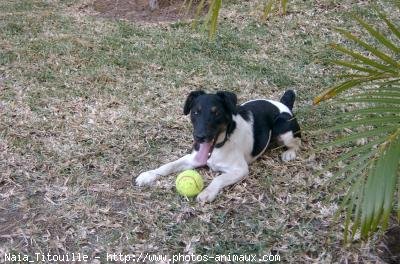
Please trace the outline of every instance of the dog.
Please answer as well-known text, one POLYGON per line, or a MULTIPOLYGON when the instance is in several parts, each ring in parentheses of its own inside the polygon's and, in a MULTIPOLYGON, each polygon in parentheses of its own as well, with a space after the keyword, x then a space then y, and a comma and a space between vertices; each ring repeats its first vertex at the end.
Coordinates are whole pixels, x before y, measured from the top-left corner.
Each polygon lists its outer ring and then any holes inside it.
POLYGON ((249 164, 256 160, 267 148, 273 140, 284 146, 287 150, 283 152, 281 157, 284 162, 294 160, 301 144, 300 127, 292 111, 295 99, 295 91, 287 90, 279 101, 260 99, 252 100, 237 106, 237 97, 234 93, 223 91, 212 94, 201 91, 193 91, 188 95, 183 108, 184 115, 190 114, 190 119, 193 126, 193 134, 194 142, 191 154, 186 155, 175 161, 166 164, 154 170, 143 172, 135 179, 136 185, 141 186, 150 185, 159 177, 189 169, 206 166, 220 173, 196 198, 198 202, 212 202, 224 187, 237 183, 249 174, 249 164))

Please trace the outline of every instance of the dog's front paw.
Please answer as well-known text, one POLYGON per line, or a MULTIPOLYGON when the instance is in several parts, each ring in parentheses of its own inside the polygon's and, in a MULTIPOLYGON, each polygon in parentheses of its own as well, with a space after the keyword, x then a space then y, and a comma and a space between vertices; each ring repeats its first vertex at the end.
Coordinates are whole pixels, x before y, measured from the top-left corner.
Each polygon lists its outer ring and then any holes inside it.
POLYGON ((196 199, 199 202, 203 203, 207 202, 211 202, 215 199, 219 192, 219 190, 220 189, 209 186, 198 195, 196 199))
POLYGON ((282 153, 282 160, 286 162, 289 161, 294 160, 296 158, 296 154, 295 150, 291 149, 288 150, 282 153))
POLYGON ((149 185, 155 181, 158 177, 160 175, 157 175, 154 171, 150 170, 152 171, 147 171, 142 173, 135 179, 136 185, 141 186, 149 185))

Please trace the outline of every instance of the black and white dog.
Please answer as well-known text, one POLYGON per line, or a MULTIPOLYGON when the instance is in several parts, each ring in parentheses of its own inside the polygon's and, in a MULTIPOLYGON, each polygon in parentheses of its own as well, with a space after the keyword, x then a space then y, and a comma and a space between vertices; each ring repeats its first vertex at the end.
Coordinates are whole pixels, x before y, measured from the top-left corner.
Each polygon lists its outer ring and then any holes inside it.
POLYGON ((149 185, 160 176, 165 176, 169 174, 207 165, 214 171, 222 172, 196 197, 199 202, 213 201, 222 189, 239 181, 249 174, 248 165, 259 157, 268 146, 272 139, 276 139, 278 143, 283 144, 287 149, 282 155, 282 161, 289 161, 296 158, 296 152, 300 146, 300 128, 292 112, 295 96, 294 90, 287 90, 279 101, 260 99, 249 101, 237 107, 237 98, 235 94, 230 92, 218 92, 214 94, 208 94, 203 91, 194 91, 189 94, 186 100, 183 111, 185 115, 189 114, 193 125, 194 147, 192 153, 172 162, 166 164, 156 169, 141 173, 136 179, 136 184, 140 186, 149 185))

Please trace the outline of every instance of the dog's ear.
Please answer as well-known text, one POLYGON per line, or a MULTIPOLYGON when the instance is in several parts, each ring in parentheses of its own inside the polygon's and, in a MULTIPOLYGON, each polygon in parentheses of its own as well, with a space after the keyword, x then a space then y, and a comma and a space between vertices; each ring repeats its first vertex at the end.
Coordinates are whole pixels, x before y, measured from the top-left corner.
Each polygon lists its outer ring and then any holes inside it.
POLYGON ((190 92, 190 93, 187 98, 184 105, 183 111, 184 115, 188 115, 195 99, 199 96, 205 94, 205 92, 200 90, 198 91, 194 91, 190 92))
POLYGON ((217 92, 217 96, 218 96, 222 99, 225 106, 232 114, 236 114, 237 112, 237 97, 235 93, 223 91, 221 92, 217 92))
POLYGON ((272 133, 276 136, 283 134, 289 131, 292 131, 291 127, 292 123, 291 120, 295 119, 294 118, 293 116, 288 113, 284 112, 282 113, 281 113, 275 118, 273 126, 273 130, 272 133))

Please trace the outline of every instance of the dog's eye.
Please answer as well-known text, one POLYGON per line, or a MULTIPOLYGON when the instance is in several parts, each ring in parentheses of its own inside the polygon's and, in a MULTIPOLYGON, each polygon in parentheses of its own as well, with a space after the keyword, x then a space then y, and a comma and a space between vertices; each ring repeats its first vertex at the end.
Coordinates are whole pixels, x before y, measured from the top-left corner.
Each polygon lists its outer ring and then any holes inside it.
POLYGON ((219 114, 218 108, 216 106, 212 106, 214 107, 211 107, 211 113, 212 113, 216 116, 220 115, 219 114))
POLYGON ((194 111, 193 113, 194 115, 198 115, 200 113, 198 111, 194 111))

